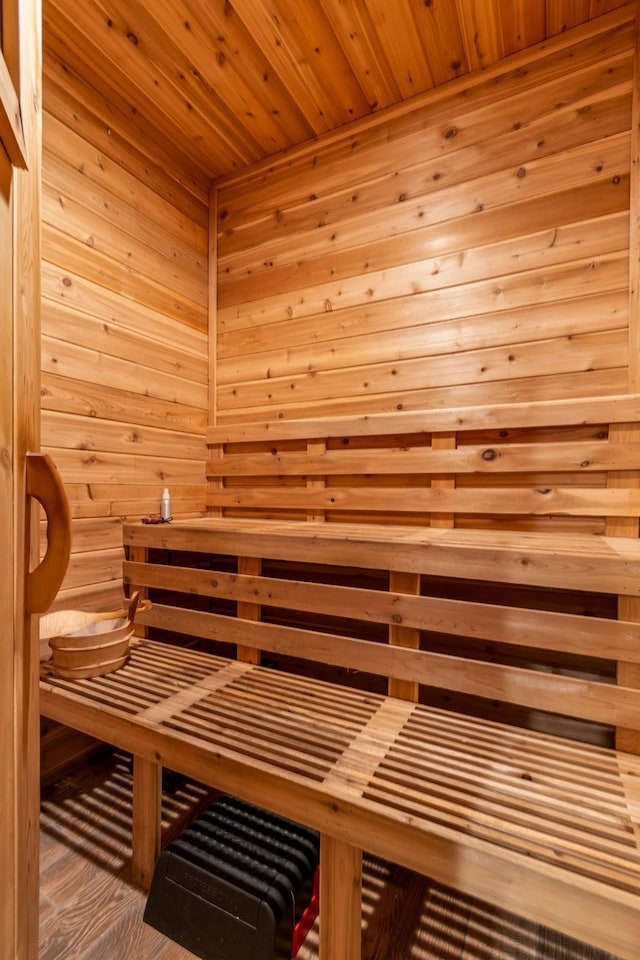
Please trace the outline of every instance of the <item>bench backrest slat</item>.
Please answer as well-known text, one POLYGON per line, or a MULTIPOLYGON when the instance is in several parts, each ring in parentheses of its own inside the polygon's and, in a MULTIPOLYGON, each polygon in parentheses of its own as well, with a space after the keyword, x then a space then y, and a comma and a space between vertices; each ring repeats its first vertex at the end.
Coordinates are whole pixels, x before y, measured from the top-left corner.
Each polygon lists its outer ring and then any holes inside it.
POLYGON ((631 475, 640 476, 640 443, 630 439, 624 428, 640 415, 640 395, 616 397, 377 414, 360 417, 338 417, 322 420, 282 421, 209 428, 208 508, 220 515, 341 521, 354 517, 359 521, 462 527, 493 518, 501 528, 521 529, 532 518, 549 517, 551 528, 575 528, 602 534, 612 519, 640 517, 640 492, 631 475))
POLYGON ((343 510, 362 513, 389 512, 391 501, 394 513, 426 513, 449 512, 486 515, 499 514, 534 516, 543 515, 594 517, 637 516, 640 511, 640 490, 601 488, 583 490, 575 487, 554 487, 546 483, 536 488, 456 489, 389 487, 373 489, 365 487, 327 487, 320 490, 308 489, 261 487, 222 489, 208 499, 211 505, 261 510, 343 510))
POLYGON ((447 635, 454 652, 458 636, 524 648, 571 654, 598 659, 620 660, 640 664, 640 623, 540 609, 534 609, 430 595, 412 595, 391 591, 269 576, 248 576, 216 570, 214 575, 208 570, 131 561, 126 563, 125 574, 138 586, 154 586, 169 590, 180 590, 239 603, 256 603, 264 614, 270 607, 349 620, 361 625, 361 634, 366 637, 367 630, 362 624, 376 623, 386 627, 397 625, 447 635))
POLYGON ((496 474, 530 472, 573 472, 577 475, 599 471, 637 469, 640 464, 640 444, 615 444, 604 441, 577 443, 560 442, 504 444, 475 446, 467 445, 445 450, 421 446, 395 446, 367 452, 344 448, 336 450, 331 449, 319 456, 304 451, 271 453, 266 457, 262 454, 227 454, 220 463, 212 462, 207 466, 210 476, 227 477, 324 475, 332 477, 357 474, 394 475, 437 473, 496 474))

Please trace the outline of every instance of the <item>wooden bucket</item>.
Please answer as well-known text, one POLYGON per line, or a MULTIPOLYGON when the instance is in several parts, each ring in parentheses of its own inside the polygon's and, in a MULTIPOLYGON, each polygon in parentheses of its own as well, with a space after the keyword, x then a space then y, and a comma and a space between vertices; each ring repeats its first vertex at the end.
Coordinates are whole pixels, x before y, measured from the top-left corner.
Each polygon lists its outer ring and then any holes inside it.
POLYGON ((128 661, 131 637, 133 633, 135 615, 138 609, 147 610, 152 605, 146 601, 138 607, 139 594, 134 592, 127 610, 93 614, 82 611, 58 611, 41 619, 40 630, 41 640, 47 639, 52 653, 46 667, 57 675, 68 679, 96 677, 111 672, 123 666, 128 661))

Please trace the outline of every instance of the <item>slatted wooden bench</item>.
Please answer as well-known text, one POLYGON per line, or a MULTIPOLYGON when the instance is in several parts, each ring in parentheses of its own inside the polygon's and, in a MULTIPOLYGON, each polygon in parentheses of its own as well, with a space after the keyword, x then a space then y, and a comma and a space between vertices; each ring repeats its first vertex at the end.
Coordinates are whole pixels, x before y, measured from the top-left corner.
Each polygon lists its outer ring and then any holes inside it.
MULTIPOLYGON (((627 575, 627 560, 637 555, 640 511, 640 397, 636 394, 429 410, 310 420, 231 424, 208 429, 210 447, 208 508, 217 516, 394 525, 385 535, 403 542, 406 534, 397 525, 419 527, 424 535, 419 551, 428 546, 435 561, 431 572, 516 585, 510 591, 517 597, 518 585, 533 584, 556 588, 603 590, 617 599, 619 617, 640 622, 638 591, 627 575)), ((621 660, 617 666, 619 682, 640 687, 640 669, 621 660)), ((635 731, 619 731, 619 745, 640 753, 640 738, 635 731)), ((407 570, 399 550, 395 570, 407 570)))
POLYGON ((126 579, 154 597, 154 607, 141 618, 147 630, 196 638, 212 652, 142 639, 125 669, 102 679, 71 682, 42 677, 42 713, 134 753, 134 859, 138 877, 147 883, 159 845, 159 789, 162 764, 308 824, 322 832, 321 948, 323 960, 356 960, 360 951, 360 851, 365 849, 624 958, 636 960, 640 941, 640 759, 635 754, 640 726, 640 630, 636 610, 640 589, 640 550, 637 538, 639 397, 415 414, 316 424, 284 423, 212 430, 210 507, 223 515, 157 527, 125 525, 126 579))

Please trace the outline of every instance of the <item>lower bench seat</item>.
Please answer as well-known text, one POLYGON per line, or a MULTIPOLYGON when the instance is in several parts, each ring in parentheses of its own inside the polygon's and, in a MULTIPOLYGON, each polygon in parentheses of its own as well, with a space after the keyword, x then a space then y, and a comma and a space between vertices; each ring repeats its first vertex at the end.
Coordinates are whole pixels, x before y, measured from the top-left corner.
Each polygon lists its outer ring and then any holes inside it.
POLYGON ((160 774, 162 765, 304 823, 321 831, 321 956, 326 960, 355 960, 360 952, 360 851, 364 849, 629 960, 637 960, 640 937, 640 757, 500 724, 197 651, 141 639, 133 648, 129 664, 110 676, 69 682, 49 675, 44 664, 40 708, 45 715, 134 753, 134 858, 137 877, 148 885, 160 844, 160 774))

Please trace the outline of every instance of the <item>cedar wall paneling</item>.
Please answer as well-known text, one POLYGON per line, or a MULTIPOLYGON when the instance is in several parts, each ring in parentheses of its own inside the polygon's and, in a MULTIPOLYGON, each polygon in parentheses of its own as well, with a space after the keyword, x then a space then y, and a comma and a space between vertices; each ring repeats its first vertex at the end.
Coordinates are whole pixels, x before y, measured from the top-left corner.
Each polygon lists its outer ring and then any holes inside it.
POLYGON ((45 56, 44 99, 42 318, 42 445, 54 458, 67 488, 74 519, 73 552, 66 580, 56 606, 105 609, 121 604, 122 553, 121 519, 158 511, 163 486, 171 488, 173 514, 192 514, 204 510, 204 432, 207 416, 208 366, 207 354, 208 183, 182 168, 133 120, 68 71, 50 49, 45 56))
POLYGON ((217 384, 211 418, 218 423, 491 402, 609 394, 629 389, 629 215, 634 22, 620 18, 614 28, 590 25, 496 67, 452 84, 219 182, 217 190, 218 247, 217 384))

